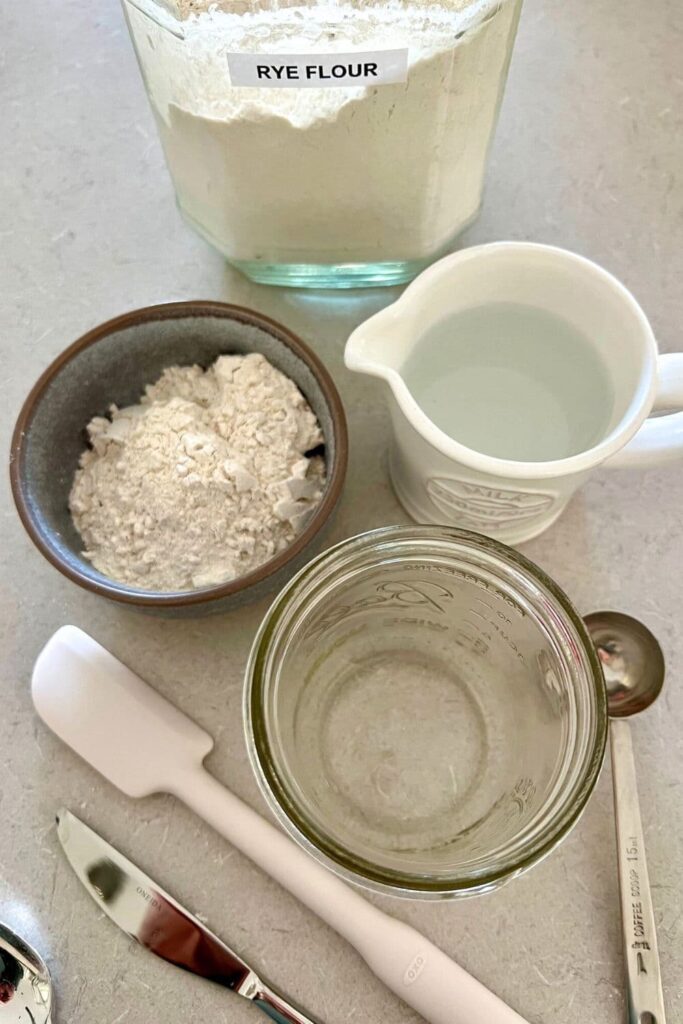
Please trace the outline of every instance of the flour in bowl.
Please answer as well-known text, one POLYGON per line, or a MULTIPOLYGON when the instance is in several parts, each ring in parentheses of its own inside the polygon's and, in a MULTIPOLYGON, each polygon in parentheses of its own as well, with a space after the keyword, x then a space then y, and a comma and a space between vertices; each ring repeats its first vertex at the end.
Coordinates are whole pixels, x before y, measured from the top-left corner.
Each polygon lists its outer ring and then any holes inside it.
POLYGON ((85 542, 85 556, 106 576, 133 587, 169 592, 215 585, 249 573, 289 546, 321 499, 325 481, 324 459, 313 452, 324 440, 315 415, 296 385, 259 354, 222 356, 206 371, 197 366, 168 367, 156 383, 147 387, 139 404, 123 408, 112 406, 108 417, 95 417, 88 426, 91 447, 83 453, 70 495, 70 508, 75 526, 85 542))

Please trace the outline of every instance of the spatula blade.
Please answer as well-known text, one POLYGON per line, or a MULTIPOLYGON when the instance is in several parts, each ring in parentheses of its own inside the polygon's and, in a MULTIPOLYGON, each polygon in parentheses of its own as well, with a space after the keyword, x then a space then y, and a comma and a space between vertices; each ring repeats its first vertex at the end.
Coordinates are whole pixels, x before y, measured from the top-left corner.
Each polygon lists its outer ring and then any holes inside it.
POLYGON ((38 656, 32 676, 32 695, 36 710, 47 726, 86 761, 126 794, 136 798, 171 789, 179 773, 202 762, 213 746, 213 739, 191 719, 180 711, 85 632, 73 625, 65 625, 55 633, 38 656))

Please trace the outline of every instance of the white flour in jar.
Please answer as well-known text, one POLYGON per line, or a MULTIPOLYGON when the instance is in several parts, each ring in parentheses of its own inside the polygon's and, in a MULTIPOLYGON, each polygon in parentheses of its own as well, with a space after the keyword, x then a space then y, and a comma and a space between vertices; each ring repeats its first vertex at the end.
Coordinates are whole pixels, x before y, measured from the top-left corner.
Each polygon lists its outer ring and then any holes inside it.
POLYGON ((190 221, 232 260, 315 263, 420 259, 435 254, 476 215, 480 202, 486 156, 497 112, 519 8, 519 0, 451 0, 446 4, 404 4, 396 1, 358 6, 333 2, 240 12, 210 8, 178 22, 185 36, 182 40, 131 7, 128 16, 181 208, 190 221), (409 48, 407 82, 393 85, 295 89, 234 88, 229 80, 228 53, 312 53, 385 50, 409 48))
POLYGON ((326 469, 321 455, 306 455, 323 442, 318 421, 296 385, 258 353, 244 356, 222 356, 206 371, 197 366, 167 368, 155 384, 148 386, 139 404, 120 409, 112 405, 109 417, 95 417, 88 426, 91 447, 83 453, 70 495, 70 508, 75 525, 86 545, 84 554, 100 572, 117 581, 146 590, 179 591, 218 584, 251 572, 290 544, 322 497, 326 469))

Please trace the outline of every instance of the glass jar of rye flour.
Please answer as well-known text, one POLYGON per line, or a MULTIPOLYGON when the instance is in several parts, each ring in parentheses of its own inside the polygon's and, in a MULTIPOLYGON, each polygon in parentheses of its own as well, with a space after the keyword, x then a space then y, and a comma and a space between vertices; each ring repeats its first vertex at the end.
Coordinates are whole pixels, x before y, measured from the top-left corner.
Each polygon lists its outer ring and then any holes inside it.
POLYGON ((394 284, 408 280, 442 252, 475 217, 480 205, 485 166, 511 53, 521 0, 153 0, 122 0, 181 209, 187 220, 234 264, 254 280, 281 285, 335 287, 394 284))

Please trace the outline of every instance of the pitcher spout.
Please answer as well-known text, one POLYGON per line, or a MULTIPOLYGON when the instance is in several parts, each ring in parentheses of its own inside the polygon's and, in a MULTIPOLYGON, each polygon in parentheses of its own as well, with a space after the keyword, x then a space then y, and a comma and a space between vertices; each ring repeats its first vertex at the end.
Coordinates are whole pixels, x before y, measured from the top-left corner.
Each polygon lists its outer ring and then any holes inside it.
POLYGON ((400 326, 400 321, 396 314, 393 305, 379 312, 357 327, 349 337, 345 350, 345 364, 350 370, 389 380, 393 373, 398 373, 404 357, 400 326))

